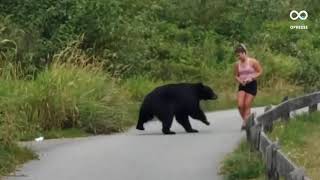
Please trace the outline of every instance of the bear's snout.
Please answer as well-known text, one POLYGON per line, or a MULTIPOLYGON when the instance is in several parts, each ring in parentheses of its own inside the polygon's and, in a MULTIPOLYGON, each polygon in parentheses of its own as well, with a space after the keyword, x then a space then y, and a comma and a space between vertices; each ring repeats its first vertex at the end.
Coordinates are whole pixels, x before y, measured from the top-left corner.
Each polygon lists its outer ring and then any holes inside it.
POLYGON ((215 93, 212 97, 212 100, 214 100, 218 99, 218 97, 215 93))

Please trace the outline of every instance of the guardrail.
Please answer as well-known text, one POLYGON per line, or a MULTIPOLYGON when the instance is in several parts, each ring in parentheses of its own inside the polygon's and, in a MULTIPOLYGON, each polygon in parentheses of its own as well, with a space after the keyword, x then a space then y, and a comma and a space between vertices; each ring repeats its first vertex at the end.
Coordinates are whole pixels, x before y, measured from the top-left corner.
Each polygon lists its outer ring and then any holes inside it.
POLYGON ((304 96, 292 99, 286 99, 281 103, 272 109, 271 106, 265 108, 265 112, 256 118, 255 114, 251 114, 248 119, 248 124, 246 130, 247 140, 250 144, 251 148, 260 151, 264 160, 266 164, 267 170, 266 174, 269 180, 278 180, 281 176, 288 180, 309 180, 309 178, 305 175, 304 170, 300 168, 287 157, 280 149, 278 142, 273 142, 266 134, 266 132, 271 132, 273 128, 273 123, 277 120, 281 120, 289 122, 290 118, 290 112, 297 110, 302 108, 309 107, 309 113, 317 110, 317 104, 320 103, 320 91, 318 92, 312 93, 304 96))

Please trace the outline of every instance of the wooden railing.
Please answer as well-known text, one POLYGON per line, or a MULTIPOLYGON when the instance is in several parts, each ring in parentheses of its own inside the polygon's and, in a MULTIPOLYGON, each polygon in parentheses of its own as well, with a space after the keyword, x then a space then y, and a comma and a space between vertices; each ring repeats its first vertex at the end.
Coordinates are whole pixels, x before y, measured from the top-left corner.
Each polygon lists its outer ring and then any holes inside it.
POLYGON ((266 174, 269 180, 277 180, 281 177, 290 180, 304 180, 309 179, 305 174, 303 169, 299 167, 288 158, 280 149, 278 142, 274 142, 268 137, 266 133, 272 131, 273 127, 273 123, 277 120, 281 120, 289 122, 290 118, 290 112, 303 108, 308 107, 310 112, 317 111, 317 104, 320 103, 320 91, 300 97, 292 99, 287 99, 280 104, 273 108, 269 107, 271 106, 265 108, 265 112, 261 115, 255 118, 255 114, 251 114, 248 120, 248 125, 246 131, 247 139, 251 146, 251 149, 254 149, 260 151, 264 160, 266 164, 267 170, 266 174))

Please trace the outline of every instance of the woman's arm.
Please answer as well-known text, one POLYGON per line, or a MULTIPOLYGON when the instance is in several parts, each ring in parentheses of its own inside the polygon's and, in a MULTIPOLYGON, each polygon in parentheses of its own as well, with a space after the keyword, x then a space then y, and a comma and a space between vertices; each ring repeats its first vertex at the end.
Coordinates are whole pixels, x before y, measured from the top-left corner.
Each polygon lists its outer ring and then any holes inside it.
POLYGON ((252 63, 254 70, 255 68, 256 74, 251 78, 256 79, 261 76, 261 75, 263 71, 263 70, 258 60, 254 59, 253 60, 253 65, 252 63))
POLYGON ((241 84, 245 83, 241 81, 239 77, 238 68, 238 63, 235 63, 234 68, 234 74, 235 78, 237 81, 238 82, 241 84))

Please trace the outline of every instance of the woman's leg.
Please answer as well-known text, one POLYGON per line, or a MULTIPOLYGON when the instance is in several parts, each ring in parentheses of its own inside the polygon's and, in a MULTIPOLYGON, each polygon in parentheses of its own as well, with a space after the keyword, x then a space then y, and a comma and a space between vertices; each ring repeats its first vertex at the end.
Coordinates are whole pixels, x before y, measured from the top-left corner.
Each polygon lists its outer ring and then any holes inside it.
POLYGON ((243 91, 238 91, 237 98, 239 112, 242 118, 242 120, 244 120, 244 116, 245 114, 244 115, 245 109, 245 100, 244 102, 245 98, 245 94, 247 94, 243 91))
POLYGON ((250 116, 251 110, 251 106, 255 96, 252 95, 248 93, 245 93, 244 102, 244 119, 246 124, 248 122, 246 122, 249 116, 250 116))

